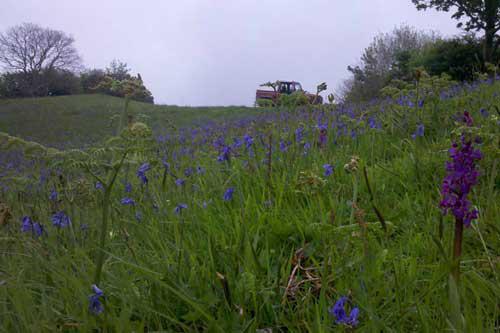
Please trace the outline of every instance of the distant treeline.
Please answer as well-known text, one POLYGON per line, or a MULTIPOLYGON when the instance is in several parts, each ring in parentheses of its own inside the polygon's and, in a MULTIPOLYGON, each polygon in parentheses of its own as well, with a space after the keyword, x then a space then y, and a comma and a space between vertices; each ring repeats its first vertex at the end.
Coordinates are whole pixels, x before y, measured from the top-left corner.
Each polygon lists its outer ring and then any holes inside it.
POLYGON ((379 97, 383 88, 396 82, 401 81, 410 82, 415 81, 415 76, 421 69, 433 76, 447 75, 453 80, 461 82, 476 80, 480 74, 485 73, 492 75, 497 71, 500 52, 496 48, 488 63, 484 58, 484 40, 469 33, 459 36, 448 38, 441 37, 438 32, 423 32, 404 25, 396 28, 391 32, 377 35, 364 51, 358 64, 347 67, 352 76, 345 81, 340 89, 344 100, 348 102, 369 100, 379 97))
POLYGON ((6 70, 0 77, 0 98, 36 97, 66 95, 86 93, 100 93, 120 97, 128 97, 134 100, 151 103, 155 102, 151 93, 145 86, 139 73, 136 77, 131 75, 126 63, 114 59, 106 69, 82 69, 82 63, 74 44, 74 39, 63 32, 41 27, 34 24, 25 23, 11 28, 4 33, 0 35, 0 63, 6 70))

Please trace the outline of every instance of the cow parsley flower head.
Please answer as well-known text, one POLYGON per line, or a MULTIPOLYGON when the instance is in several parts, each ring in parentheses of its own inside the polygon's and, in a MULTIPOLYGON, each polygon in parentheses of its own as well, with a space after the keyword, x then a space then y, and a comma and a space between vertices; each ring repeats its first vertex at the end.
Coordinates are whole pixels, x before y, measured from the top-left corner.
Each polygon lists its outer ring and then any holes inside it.
POLYGON ((99 288, 95 285, 92 285, 91 289, 92 287, 93 294, 89 296, 89 310, 92 314, 97 315, 101 314, 104 310, 104 306, 101 302, 101 297, 104 297, 104 292, 99 288))

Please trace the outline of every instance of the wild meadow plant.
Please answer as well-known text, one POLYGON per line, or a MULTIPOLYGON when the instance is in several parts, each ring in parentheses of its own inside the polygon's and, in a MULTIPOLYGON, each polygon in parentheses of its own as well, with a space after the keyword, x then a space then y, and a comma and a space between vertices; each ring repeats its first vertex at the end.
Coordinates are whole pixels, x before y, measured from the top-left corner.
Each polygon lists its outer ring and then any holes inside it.
MULTIPOLYGON (((179 129, 153 133, 145 123, 123 121, 120 129, 101 147, 53 151, 10 136, 0 136, 1 202, 8 206, 12 219, 0 219, 0 319, 6 331, 147 331, 216 332, 441 331, 460 328, 471 331, 493 331, 499 327, 498 228, 500 195, 498 185, 499 83, 489 81, 450 87, 436 92, 423 78, 418 93, 400 90, 392 98, 361 105, 325 105, 309 108, 270 110, 256 114, 243 114, 226 121, 206 122, 179 129), (443 212, 453 216, 459 227, 473 226, 454 240, 448 224, 440 223, 443 233, 435 231, 443 212), (464 249, 450 254, 461 281, 454 289, 445 287, 450 270, 447 243, 464 249), (449 159, 446 170, 441 167, 449 159)), ((129 119, 126 108, 122 119, 129 119)))

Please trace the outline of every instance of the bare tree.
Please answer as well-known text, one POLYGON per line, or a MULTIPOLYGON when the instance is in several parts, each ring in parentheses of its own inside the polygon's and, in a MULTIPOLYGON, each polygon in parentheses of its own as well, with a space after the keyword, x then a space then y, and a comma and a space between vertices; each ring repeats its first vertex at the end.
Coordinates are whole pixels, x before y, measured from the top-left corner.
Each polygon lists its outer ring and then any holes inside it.
POLYGON ((5 33, 0 35, 0 62, 4 64, 5 69, 12 71, 20 71, 24 73, 40 72, 44 70, 50 70, 54 69, 63 70, 74 70, 79 68, 81 64, 81 59, 74 45, 74 39, 63 32, 41 27, 35 24, 25 23, 11 28, 5 33))
POLYGON ((74 45, 74 39, 63 32, 41 27, 35 24, 25 23, 18 26, 12 27, 2 34, 0 34, 0 63, 6 71, 16 74, 22 82, 22 85, 26 87, 26 94, 34 96, 37 95, 43 95, 47 93, 47 80, 51 73, 58 72, 72 72, 81 68, 81 59, 74 45))

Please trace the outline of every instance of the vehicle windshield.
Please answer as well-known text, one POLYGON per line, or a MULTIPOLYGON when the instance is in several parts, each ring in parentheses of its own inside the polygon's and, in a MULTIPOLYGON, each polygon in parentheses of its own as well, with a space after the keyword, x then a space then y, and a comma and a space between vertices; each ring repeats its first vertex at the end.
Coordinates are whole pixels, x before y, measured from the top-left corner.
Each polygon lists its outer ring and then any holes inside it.
POLYGON ((302 87, 300 83, 296 82, 295 85, 295 90, 300 91, 298 90, 302 90, 302 87))

